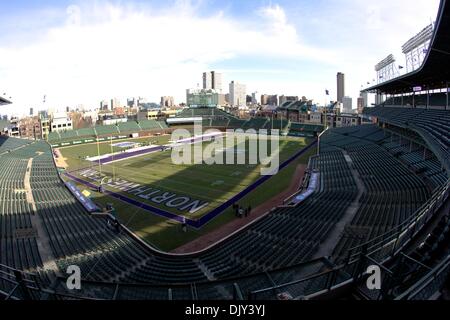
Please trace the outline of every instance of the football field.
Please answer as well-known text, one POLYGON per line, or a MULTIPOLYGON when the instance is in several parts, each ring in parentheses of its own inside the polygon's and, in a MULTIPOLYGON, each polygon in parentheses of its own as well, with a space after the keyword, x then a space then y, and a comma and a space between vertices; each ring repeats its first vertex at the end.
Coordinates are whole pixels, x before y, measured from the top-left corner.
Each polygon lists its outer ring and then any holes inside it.
MULTIPOLYGON (((73 172, 74 175, 83 180, 97 185, 101 184, 106 190, 120 193, 125 196, 174 214, 185 216, 190 219, 196 219, 220 205, 261 178, 262 163, 250 163, 250 153, 258 153, 261 146, 256 140, 257 150, 250 147, 251 139, 247 139, 244 143, 235 142, 232 146, 224 144, 224 148, 217 148, 208 155, 217 155, 217 159, 221 157, 223 164, 208 164, 204 161, 199 164, 194 164, 194 144, 189 145, 191 156, 191 163, 183 164, 174 163, 173 156, 175 150, 158 151, 105 164, 100 164, 96 161, 91 161, 86 168, 73 172), (226 163, 227 153, 234 153, 233 163, 226 163), (237 164, 239 155, 244 160, 242 164, 237 164)), ((299 138, 281 137, 279 143, 279 148, 273 152, 278 152, 279 158, 278 163, 282 163, 305 146, 305 141, 299 138)), ((85 146, 70 147, 73 154, 86 155, 85 146)), ((201 153, 205 157, 206 148, 211 148, 212 141, 200 143, 201 153)), ((267 154, 271 154, 271 141, 264 141, 267 145, 267 154)), ((108 152, 107 148, 102 148, 103 154, 108 152)), ((89 150, 94 151, 91 144, 89 150)), ((183 156, 183 150, 178 153, 183 156)), ((63 155, 68 154, 63 150, 63 155)))
MULTIPOLYGON (((85 158, 121 151, 119 146, 114 147, 115 142, 72 146, 59 149, 69 166, 66 171, 65 179, 69 174, 81 190, 89 190, 94 201, 102 205, 113 204, 122 223, 152 245, 163 250, 170 250, 182 244, 218 227, 231 220, 234 216, 230 201, 236 198, 239 205, 256 207, 281 192, 292 182, 292 175, 298 163, 305 163, 310 155, 314 153, 314 147, 287 165, 274 176, 261 176, 262 164, 248 164, 248 158, 251 152, 248 141, 243 144, 236 143, 233 147, 227 146, 218 149, 217 154, 223 153, 225 157, 233 149, 236 158, 244 152, 246 160, 246 164, 175 164, 172 159, 172 150, 158 151, 104 164, 97 161, 90 161, 85 158), (180 232, 179 223, 184 216, 189 224, 194 227, 187 233, 180 232), (104 193, 100 193, 93 191, 103 182, 104 193)), ((280 137, 278 152, 280 165, 285 164, 295 155, 302 151, 309 142, 306 138, 291 137, 280 137)), ((120 142, 133 142, 142 145, 166 145, 170 143, 170 135, 135 139, 126 139, 120 142)), ((211 142, 202 142, 201 146, 202 152, 211 147, 211 142)), ((267 144, 270 153, 270 143, 267 144)))

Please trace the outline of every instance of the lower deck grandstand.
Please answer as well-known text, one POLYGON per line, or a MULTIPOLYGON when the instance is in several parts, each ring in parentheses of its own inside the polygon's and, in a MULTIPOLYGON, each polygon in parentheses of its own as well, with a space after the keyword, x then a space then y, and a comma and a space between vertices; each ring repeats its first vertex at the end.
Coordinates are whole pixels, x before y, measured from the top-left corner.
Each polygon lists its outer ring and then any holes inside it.
MULTIPOLYGON (((234 295, 228 290, 219 290, 221 281, 234 281, 245 296, 260 289, 291 282, 297 278, 288 271, 321 256, 330 256, 329 262, 314 262, 309 272, 322 270, 329 263, 340 263, 348 258, 348 250, 399 228, 415 218, 423 205, 449 185, 448 174, 442 162, 427 147, 416 144, 412 136, 396 131, 374 125, 354 127, 328 130, 321 138, 320 155, 311 158, 308 172, 320 172, 319 189, 310 197, 296 206, 279 207, 239 232, 211 248, 199 253, 187 255, 169 255, 151 249, 124 230, 117 232, 107 227, 107 218, 90 215, 65 187, 54 165, 50 146, 44 142, 30 142, 12 138, 2 140, 0 160, 8 170, 1 178, 2 201, 1 228, 2 247, 0 264, 35 274, 41 286, 50 286, 63 278, 64 270, 70 265, 80 265, 84 281, 92 286, 95 280, 99 288, 119 283, 124 290, 121 297, 162 298, 167 295, 167 290, 173 286, 173 293, 181 294, 185 287, 195 284, 198 295, 207 298, 228 298, 234 295), (269 273, 278 273, 277 281, 254 282, 250 288, 247 278, 255 274, 263 275, 269 273), (329 246, 329 239, 335 237, 337 225, 345 217, 349 219, 337 244, 329 246)), ((83 294, 94 297, 99 292, 93 288, 83 294)), ((3 281, 1 291, 6 292, 12 287, 3 281)))

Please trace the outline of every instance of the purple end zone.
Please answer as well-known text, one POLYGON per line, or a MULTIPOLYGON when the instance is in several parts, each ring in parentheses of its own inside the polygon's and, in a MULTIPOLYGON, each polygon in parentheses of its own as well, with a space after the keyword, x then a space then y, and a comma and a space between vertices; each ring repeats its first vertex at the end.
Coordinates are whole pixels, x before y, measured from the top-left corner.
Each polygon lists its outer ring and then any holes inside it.
MULTIPOLYGON (((114 161, 123 160, 128 158, 155 152, 155 151, 162 150, 165 148, 170 147, 170 145, 159 145, 161 146, 156 146, 151 148, 140 150, 127 152, 119 153, 118 154, 109 156, 94 162, 100 162, 100 164, 107 164, 114 161)), ((186 143, 187 144, 199 141, 204 141, 205 137, 201 136, 197 137, 186 139, 180 142, 186 143)))
MULTIPOLYGON (((190 226, 198 229, 200 228, 221 213, 230 206, 244 197, 263 183, 270 179, 273 175, 267 175, 262 177, 228 200, 219 206, 215 208, 197 220, 186 218, 186 223, 190 226)), ((122 201, 141 208, 154 214, 182 223, 183 221, 183 217, 152 206, 137 200, 128 197, 116 192, 110 191, 105 189, 104 193, 112 197, 122 201)), ((281 170, 287 166, 292 162, 311 148, 317 144, 317 139, 285 161, 279 166, 279 170, 281 170)), ((77 177, 67 172, 63 174, 71 179, 94 189, 98 189, 98 186, 83 179, 77 177)), ((151 149, 141 150, 147 152, 151 149)))

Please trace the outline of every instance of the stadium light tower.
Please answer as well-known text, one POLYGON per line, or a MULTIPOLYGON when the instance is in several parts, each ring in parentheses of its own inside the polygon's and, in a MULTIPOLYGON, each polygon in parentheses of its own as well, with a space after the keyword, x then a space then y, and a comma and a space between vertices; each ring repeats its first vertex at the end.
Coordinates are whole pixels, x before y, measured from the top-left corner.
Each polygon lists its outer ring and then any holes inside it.
POLYGON ((378 84, 389 80, 399 76, 399 72, 398 69, 395 64, 395 60, 394 56, 391 54, 377 64, 375 66, 375 70, 377 73, 377 82, 378 84))
POLYGON ((420 67, 425 59, 430 45, 433 34, 433 25, 432 23, 420 32, 405 43, 402 47, 402 51, 405 55, 407 72, 413 71, 420 67))

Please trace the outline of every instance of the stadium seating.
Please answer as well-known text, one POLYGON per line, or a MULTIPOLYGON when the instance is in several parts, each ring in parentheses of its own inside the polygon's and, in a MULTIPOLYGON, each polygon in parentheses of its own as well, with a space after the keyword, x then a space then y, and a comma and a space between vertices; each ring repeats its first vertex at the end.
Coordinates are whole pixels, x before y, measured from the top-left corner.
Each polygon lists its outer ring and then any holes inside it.
POLYGON ((339 148, 345 149, 348 153, 365 186, 366 190, 360 200, 361 204, 351 223, 346 226, 343 237, 335 249, 334 256, 338 258, 343 258, 348 249, 393 229, 407 219, 429 198, 430 193, 422 179, 407 169, 405 165, 380 145, 373 143, 384 140, 384 132, 375 125, 335 129, 325 134, 322 138, 323 143, 339 148))
POLYGON ((97 136, 108 135, 115 135, 119 133, 118 128, 116 125, 105 125, 101 126, 95 126, 94 129, 96 133, 97 136))
POLYGON ((368 116, 374 116, 383 121, 402 127, 411 129, 419 134, 429 144, 431 149, 436 153, 440 160, 447 164, 448 168, 450 165, 450 112, 444 110, 400 107, 387 107, 380 106, 372 108, 365 108, 364 113, 368 116))
POLYGON ((78 137, 77 131, 75 130, 66 130, 68 131, 63 131, 59 132, 60 138, 62 140, 70 140, 78 137))
POLYGON ((268 126, 268 129, 277 129, 281 131, 288 131, 289 129, 290 122, 287 120, 281 119, 283 120, 274 119, 270 119, 268 124, 266 125, 266 129, 268 126))
POLYGON ((77 133, 79 137, 93 137, 95 136, 95 132, 93 128, 82 128, 77 130, 77 133))
POLYGON ((141 129, 136 121, 129 121, 127 122, 119 122, 117 126, 120 133, 139 132, 141 129))
POLYGON ((25 146, 31 143, 31 141, 22 139, 11 139, 5 136, 0 136, 0 154, 10 151, 17 148, 25 146))
POLYGON ((49 132, 48 137, 48 141, 52 143, 55 142, 59 142, 61 140, 60 136, 58 132, 49 132))
POLYGON ((140 120, 138 123, 140 128, 143 130, 150 130, 161 129, 160 122, 159 122, 155 120, 140 120))
MULTIPOLYGON (((166 257, 152 252, 138 243, 125 233, 117 234, 108 228, 104 219, 89 216, 60 181, 51 158, 50 148, 43 142, 38 142, 29 150, 24 150, 19 157, 34 157, 31 173, 31 186, 39 217, 43 220, 58 267, 63 271, 69 264, 78 264, 88 280, 152 283, 173 283, 202 282, 207 280, 207 276, 199 266, 206 268, 214 278, 220 279, 262 271, 293 264, 308 259, 322 240, 326 233, 318 230, 328 230, 347 204, 341 197, 335 194, 329 195, 325 188, 316 199, 311 199, 307 207, 292 212, 276 211, 253 225, 244 232, 238 234, 217 248, 191 258, 166 257), (342 209, 330 216, 326 207, 335 204, 342 209), (36 149, 43 153, 36 157, 36 149)), ((336 155, 341 165, 345 165, 342 156, 336 155)), ((346 191, 336 189, 337 193, 342 194, 346 191)), ((354 188, 354 183, 348 179, 348 183, 354 188)), ((329 188, 336 188, 330 183, 329 188)), ((335 182, 340 185, 344 182, 335 182)))
POLYGON ((26 157, 34 151, 26 151, 26 146, 31 144, 30 141, 15 139, 7 139, 0 137, 0 165, 3 169, 0 180, 0 263, 23 270, 28 270, 42 267, 42 262, 37 248, 37 244, 33 227, 31 221, 32 210, 31 205, 27 202, 24 182, 27 165, 27 161, 26 157))
POLYGON ((69 130, 61 132, 50 132, 47 141, 52 144, 55 143, 68 142, 88 138, 93 138, 97 136, 115 136, 119 134, 126 135, 133 133, 137 133, 141 131, 146 131, 167 129, 168 127, 165 121, 147 120, 141 120, 138 122, 135 121, 121 122, 116 125, 106 125, 104 126, 100 125, 93 127, 84 128, 76 130, 69 130))
POLYGON ((241 128, 245 130, 249 129, 253 129, 257 130, 265 128, 269 121, 267 118, 251 118, 244 123, 241 128))
MULTIPOLYGON (((309 170, 320 172, 319 189, 296 207, 285 206, 277 208, 245 229, 205 252, 183 257, 163 255, 144 246, 124 231, 118 233, 108 227, 105 218, 90 216, 61 182, 52 159, 51 148, 44 142, 31 142, 8 138, 0 146, 0 164, 9 169, 0 178, 0 199, 4 204, 0 215, 1 263, 25 270, 37 270, 42 274, 42 264, 35 236, 31 234, 16 238, 15 230, 32 229, 30 216, 32 211, 23 191, 28 158, 33 158, 30 181, 38 217, 42 220, 56 264, 61 271, 73 264, 80 266, 84 279, 108 283, 125 283, 126 290, 120 291, 121 298, 143 297, 156 299, 166 296, 167 285, 196 283, 202 296, 206 298, 230 296, 213 281, 234 281, 247 291, 272 285, 264 277, 246 278, 258 272, 267 272, 309 261, 317 251, 357 197, 358 189, 347 158, 351 159, 365 187, 355 215, 347 226, 333 253, 333 257, 338 261, 344 258, 348 249, 394 228, 414 213, 431 195, 425 183, 427 177, 439 186, 445 178, 437 158, 429 151, 425 159, 415 150, 408 149, 404 144, 421 137, 413 134, 400 141, 393 139, 393 133, 373 125, 328 130, 321 138, 320 155, 311 158, 309 170), (156 290, 152 293, 141 291, 137 284, 152 284, 156 290), (429 168, 419 175, 407 168, 429 168)), ((270 122, 267 118, 240 123, 244 128, 251 122, 263 128, 270 122)), ((150 120, 139 123, 140 128, 161 126, 157 121, 150 120)), ((288 272, 279 274, 277 281, 288 281, 292 275, 288 272)), ((190 297, 190 293, 179 289, 176 298, 190 297)), ((93 289, 96 295, 102 296, 97 290, 93 289)))
POLYGON ((447 99, 446 95, 443 91, 442 93, 433 93, 428 96, 428 98, 426 94, 421 94, 413 96, 411 95, 403 96, 403 99, 401 96, 388 98, 384 103, 384 105, 389 106, 397 106, 401 105, 410 106, 415 105, 419 107, 425 107, 428 103, 428 106, 439 107, 443 107, 446 105, 447 99))
POLYGON ((213 118, 211 122, 211 126, 214 127, 228 127, 228 125, 230 121, 228 118, 213 118))
POLYGON ((167 123, 164 121, 158 121, 159 126, 163 129, 167 129, 168 127, 167 123))
POLYGON ((224 111, 220 109, 212 107, 207 107, 205 108, 186 108, 181 111, 181 112, 177 114, 177 118, 202 117, 226 117, 231 116, 231 115, 224 111))
POLYGON ((234 128, 232 129, 242 128, 246 120, 238 119, 234 117, 230 117, 230 120, 228 124, 228 128, 234 128))
POLYGON ((320 133, 324 130, 324 126, 322 125, 316 125, 299 123, 291 122, 289 126, 289 134, 292 135, 298 135, 298 134, 314 136, 316 133, 320 133))

